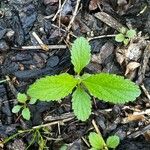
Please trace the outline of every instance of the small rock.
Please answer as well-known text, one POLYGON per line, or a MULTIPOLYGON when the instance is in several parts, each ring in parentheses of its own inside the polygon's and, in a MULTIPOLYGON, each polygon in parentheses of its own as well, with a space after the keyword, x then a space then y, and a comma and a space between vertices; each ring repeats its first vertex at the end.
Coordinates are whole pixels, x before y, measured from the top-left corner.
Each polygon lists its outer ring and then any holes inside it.
POLYGON ((9 50, 9 46, 8 45, 4 40, 0 40, 0 52, 5 52, 9 50))

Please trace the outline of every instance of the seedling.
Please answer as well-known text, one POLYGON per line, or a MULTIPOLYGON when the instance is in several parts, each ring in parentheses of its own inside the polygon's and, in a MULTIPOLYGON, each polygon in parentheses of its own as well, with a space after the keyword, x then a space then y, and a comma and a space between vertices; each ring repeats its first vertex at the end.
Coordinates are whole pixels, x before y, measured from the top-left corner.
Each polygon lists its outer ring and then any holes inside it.
POLYGON ((80 37, 75 40, 72 46, 71 53, 71 61, 74 66, 74 70, 76 74, 75 76, 71 75, 67 73, 63 73, 59 75, 51 76, 47 76, 37 80, 37 81, 30 86, 27 92, 28 95, 33 99, 35 99, 43 101, 57 101, 64 98, 68 95, 72 93, 73 89, 75 89, 72 95, 72 107, 75 115, 78 119, 82 121, 86 121, 89 117, 91 113, 92 104, 91 101, 91 96, 93 96, 99 99, 99 100, 103 100, 106 102, 108 102, 116 104, 123 104, 130 101, 134 101, 140 94, 141 93, 139 87, 129 80, 117 75, 113 74, 104 73, 94 74, 88 74, 86 73, 82 75, 81 72, 85 66, 89 64, 91 57, 91 47, 88 42, 84 37, 80 37))
POLYGON ((120 143, 120 138, 117 136, 116 135, 110 136, 107 138, 106 143, 104 140, 102 136, 101 135, 94 132, 92 132, 90 133, 88 138, 89 138, 90 145, 92 146, 91 150, 108 150, 108 148, 115 149, 120 143))
MULTIPOLYGON (((18 93, 17 95, 17 99, 20 104, 14 106, 12 110, 13 113, 19 113, 17 112, 21 111, 21 115, 22 115, 24 119, 29 120, 31 115, 30 116, 30 111, 27 105, 28 97, 26 94, 18 93)), ((33 99, 31 99, 29 103, 32 104, 34 104, 36 101, 33 99)))
POLYGON ((120 33, 115 36, 115 41, 119 42, 123 42, 126 46, 128 44, 130 40, 136 36, 136 31, 132 29, 127 30, 124 28, 123 27, 120 31, 120 33))

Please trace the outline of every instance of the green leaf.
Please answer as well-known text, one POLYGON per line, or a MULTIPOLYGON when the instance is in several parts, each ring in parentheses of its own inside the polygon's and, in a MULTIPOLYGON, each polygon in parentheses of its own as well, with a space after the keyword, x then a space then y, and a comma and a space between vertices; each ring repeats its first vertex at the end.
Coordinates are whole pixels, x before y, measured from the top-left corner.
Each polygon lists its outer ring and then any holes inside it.
POLYGON ((91 113, 91 100, 90 100, 91 98, 84 90, 79 87, 77 87, 77 88, 73 94, 72 97, 72 105, 74 112, 75 116, 77 116, 78 120, 85 121, 88 119, 91 113))
POLYGON ((67 145, 64 144, 64 145, 59 148, 59 150, 67 150, 67 145))
POLYGON ((115 136, 109 136, 106 142, 107 146, 110 148, 114 149, 118 146, 120 142, 120 138, 118 136, 114 135, 115 136))
POLYGON ((35 104, 37 101, 37 99, 35 98, 31 98, 29 102, 29 104, 35 104))
POLYGON ((24 119, 29 120, 30 120, 30 116, 31 117, 29 108, 24 108, 22 111, 22 115, 24 119))
POLYGON ((18 113, 20 110, 22 106, 18 105, 17 105, 13 107, 12 112, 14 113, 18 113))
POLYGON ((66 73, 65 73, 63 74, 62 74, 54 76, 47 76, 38 80, 33 84, 30 86, 27 92, 29 96, 35 99, 38 99, 43 101, 60 100, 62 98, 63 98, 71 93, 73 89, 76 85, 78 81, 77 79, 76 79, 72 76, 66 73))
POLYGON ((119 42, 123 42, 125 38, 125 37, 121 32, 119 35, 118 33, 115 37, 115 41, 119 42))
POLYGON ((132 29, 131 29, 127 31, 126 36, 126 37, 131 38, 135 37, 136 35, 136 31, 132 29))
POLYGON ((134 84, 134 83, 127 79, 124 79, 123 77, 111 74, 103 73, 99 73, 101 74, 92 75, 81 82, 87 87, 88 91, 89 89, 90 94, 94 96, 107 102, 111 102, 117 104, 122 104, 126 102, 133 101, 139 96, 141 92, 138 86, 134 84))
POLYGON ((17 100, 21 103, 25 103, 27 100, 27 95, 26 94, 18 93, 17 96, 17 100))
POLYGON ((92 147, 96 149, 103 149, 105 147, 105 143, 102 137, 98 134, 94 132, 91 132, 89 136, 89 141, 92 147))
POLYGON ((72 46, 71 53, 71 61, 74 66, 74 71, 79 74, 84 67, 90 62, 91 56, 91 46, 90 46, 88 41, 83 37, 78 37, 80 38, 77 38, 74 42, 72 46))
POLYGON ((125 45, 128 45, 129 41, 128 37, 127 39, 126 37, 123 42, 125 45))

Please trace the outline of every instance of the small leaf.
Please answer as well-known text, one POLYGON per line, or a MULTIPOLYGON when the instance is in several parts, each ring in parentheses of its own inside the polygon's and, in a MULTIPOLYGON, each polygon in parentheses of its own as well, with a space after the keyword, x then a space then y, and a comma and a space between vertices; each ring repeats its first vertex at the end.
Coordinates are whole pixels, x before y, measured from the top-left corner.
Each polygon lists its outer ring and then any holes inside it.
POLYGON ((18 113, 20 110, 22 106, 18 105, 17 105, 13 107, 12 112, 14 113, 18 113))
POLYGON ((132 29, 131 29, 127 31, 126 36, 126 37, 131 38, 135 37, 136 35, 136 31, 132 29))
POLYGON ((120 138, 118 136, 114 135, 115 136, 109 136, 106 142, 107 146, 110 148, 114 149, 118 146, 120 142, 120 138))
POLYGON ((123 42, 125 38, 125 37, 121 32, 119 35, 118 33, 115 37, 115 41, 119 42, 123 42))
POLYGON ((42 101, 61 100, 59 99, 63 98, 71 93, 73 89, 76 85, 78 81, 77 79, 76 79, 72 76, 66 73, 65 73, 63 74, 62 74, 54 76, 47 76, 38 80, 33 84, 30 86, 27 92, 29 96, 35 99, 38 99, 42 101))
POLYGON ((103 149, 105 147, 105 143, 102 137, 98 134, 94 132, 91 132, 89 136, 89 141, 92 147, 99 150, 99 149, 103 149))
POLYGON ((101 74, 92 75, 81 82, 87 87, 88 91, 89 89, 90 94, 94 96, 107 102, 111 102, 117 104, 122 104, 126 102, 133 101, 139 96, 141 92, 138 86, 134 84, 134 83, 127 79, 124 79, 123 77, 111 74, 103 73, 99 73, 101 74))
POLYGON ((35 104, 37 101, 37 99, 35 98, 31 98, 29 102, 29 104, 35 104))
POLYGON ((27 95, 26 94, 18 93, 17 96, 17 100, 21 103, 25 103, 27 100, 27 95))
POLYGON ((90 100, 91 98, 84 90, 79 87, 77 87, 77 88, 73 94, 72 97, 72 106, 74 111, 75 117, 76 115, 78 119, 82 121, 86 121, 89 117, 91 113, 91 100, 90 100))
POLYGON ((125 45, 128 45, 129 41, 128 37, 127 39, 126 37, 123 42, 125 45))
POLYGON ((79 74, 84 67, 90 62, 91 56, 91 52, 90 54, 91 48, 91 46, 90 46, 88 41, 83 37, 78 37, 80 38, 77 38, 74 42, 72 46, 71 53, 71 61, 74 66, 74 71, 79 74))
POLYGON ((30 116, 31 117, 29 108, 24 108, 22 111, 22 115, 24 119, 29 120, 30 120, 30 116))
POLYGON ((64 144, 64 145, 59 148, 59 150, 67 150, 67 145, 64 144))

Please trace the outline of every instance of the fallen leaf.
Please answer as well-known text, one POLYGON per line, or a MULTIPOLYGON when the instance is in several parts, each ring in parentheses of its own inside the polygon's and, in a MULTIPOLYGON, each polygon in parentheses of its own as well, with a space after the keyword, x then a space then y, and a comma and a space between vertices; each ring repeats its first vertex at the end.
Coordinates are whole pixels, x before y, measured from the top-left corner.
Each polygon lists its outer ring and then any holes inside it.
POLYGON ((131 62, 126 66, 126 70, 125 75, 127 75, 127 74, 132 72, 141 65, 139 64, 141 63, 135 62, 131 62))

